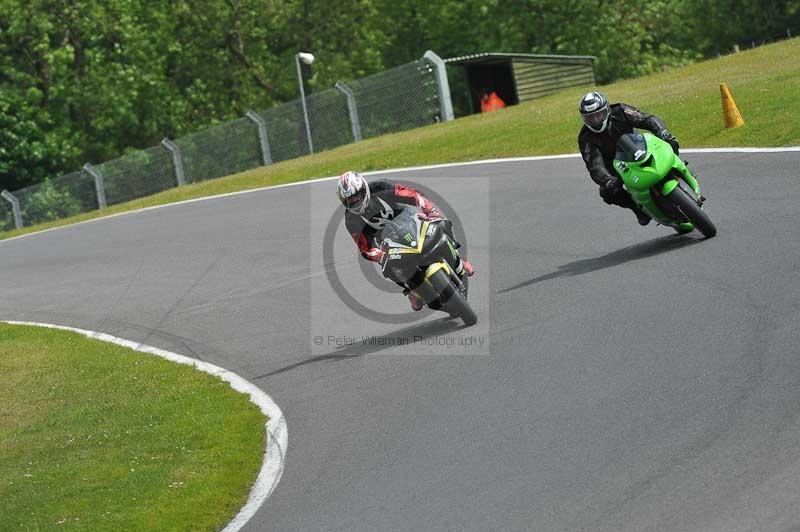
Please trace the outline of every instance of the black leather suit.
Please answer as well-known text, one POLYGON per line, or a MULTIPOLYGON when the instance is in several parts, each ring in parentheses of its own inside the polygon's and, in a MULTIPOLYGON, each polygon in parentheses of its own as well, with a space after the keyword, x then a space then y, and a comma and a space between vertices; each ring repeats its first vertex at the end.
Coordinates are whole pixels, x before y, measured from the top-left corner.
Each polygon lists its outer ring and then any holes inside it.
POLYGON ((612 165, 618 139, 624 134, 633 132, 634 128, 644 129, 660 137, 666 129, 664 122, 658 117, 644 112, 632 106, 622 103, 610 104, 610 115, 608 127, 602 133, 595 133, 584 125, 578 134, 578 141, 580 152, 593 181, 600 186, 600 195, 606 203, 628 208, 634 208, 634 203, 626 191, 620 187, 611 190, 605 186, 611 179, 619 179, 612 165))

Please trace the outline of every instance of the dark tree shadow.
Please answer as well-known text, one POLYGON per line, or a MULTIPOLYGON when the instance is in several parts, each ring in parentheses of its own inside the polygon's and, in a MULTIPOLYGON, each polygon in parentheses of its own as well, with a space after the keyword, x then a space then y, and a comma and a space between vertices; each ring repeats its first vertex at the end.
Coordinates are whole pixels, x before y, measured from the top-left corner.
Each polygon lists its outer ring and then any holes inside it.
POLYGON ((699 243, 704 240, 685 235, 674 234, 632 245, 595 258, 583 259, 559 266, 558 270, 523 282, 497 292, 504 293, 541 282, 559 278, 576 276, 620 265, 626 263, 654 256, 699 243))
POLYGON ((441 319, 407 327, 378 336, 364 336, 375 341, 362 342, 361 338, 356 338, 355 343, 338 348, 331 352, 313 357, 252 378, 256 380, 283 373, 310 364, 327 361, 344 360, 368 355, 398 346, 393 342, 400 338, 406 338, 408 345, 415 344, 415 338, 428 337, 453 332, 466 327, 460 319, 446 317, 441 319))

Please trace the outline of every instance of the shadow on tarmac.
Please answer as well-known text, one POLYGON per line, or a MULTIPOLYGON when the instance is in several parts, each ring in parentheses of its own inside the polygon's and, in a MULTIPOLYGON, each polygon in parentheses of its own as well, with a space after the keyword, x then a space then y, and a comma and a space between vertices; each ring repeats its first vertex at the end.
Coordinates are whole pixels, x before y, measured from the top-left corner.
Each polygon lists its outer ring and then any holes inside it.
POLYGON ((344 360, 368 355, 397 346, 396 341, 400 338, 407 339, 407 345, 415 344, 418 339, 453 332, 466 327, 460 319, 446 317, 441 319, 407 327, 378 336, 363 336, 369 341, 363 341, 359 338, 352 344, 343 346, 329 353, 319 355, 252 378, 257 380, 290 371, 299 367, 325 361, 344 360))
POLYGON ((523 282, 496 292, 500 294, 545 281, 566 277, 572 277, 616 266, 637 260, 654 256, 699 243, 704 240, 685 235, 676 234, 657 238, 620 249, 599 257, 578 260, 558 267, 558 270, 523 282))

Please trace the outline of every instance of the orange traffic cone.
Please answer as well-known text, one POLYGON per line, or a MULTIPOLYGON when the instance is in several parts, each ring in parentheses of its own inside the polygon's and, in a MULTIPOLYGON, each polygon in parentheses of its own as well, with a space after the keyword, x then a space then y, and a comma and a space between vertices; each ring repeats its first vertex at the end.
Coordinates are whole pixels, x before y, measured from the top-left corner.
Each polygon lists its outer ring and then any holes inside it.
POLYGON ((744 121, 740 112, 734 100, 726 83, 724 81, 720 86, 723 115, 725 128, 736 128, 744 125, 744 121))

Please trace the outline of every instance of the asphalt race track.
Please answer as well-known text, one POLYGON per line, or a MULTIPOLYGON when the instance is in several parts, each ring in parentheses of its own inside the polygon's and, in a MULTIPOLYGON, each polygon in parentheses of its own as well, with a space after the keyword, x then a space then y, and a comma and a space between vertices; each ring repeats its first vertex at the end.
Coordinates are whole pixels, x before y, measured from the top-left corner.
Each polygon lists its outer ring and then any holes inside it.
POLYGON ((432 313, 416 323, 380 323, 355 313, 333 291, 327 277, 334 270, 354 299, 382 313, 402 314, 410 310, 403 296, 384 293, 363 277, 347 234, 336 232, 334 257, 325 264, 320 250, 325 227, 336 208, 333 180, 148 210, 0 243, 0 319, 40 321, 101 331, 208 361, 238 373, 268 391, 285 413, 289 431, 288 461, 279 487, 244 530, 307 531, 785 531, 800 530, 800 242, 800 152, 783 153, 708 153, 687 155, 709 200, 705 207, 720 230, 717 237, 681 236, 662 226, 639 227, 632 212, 604 205, 577 158, 462 166, 397 173, 390 177, 424 184, 444 196, 466 227, 469 254, 478 270, 470 294, 479 314, 479 324, 465 329, 432 313))

